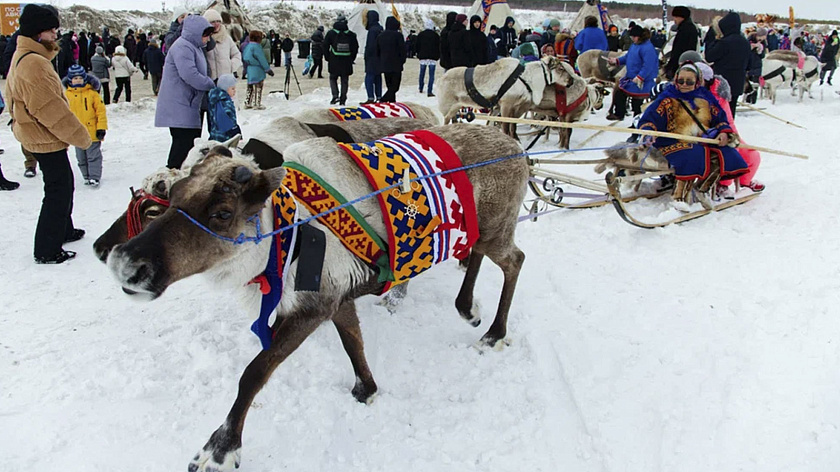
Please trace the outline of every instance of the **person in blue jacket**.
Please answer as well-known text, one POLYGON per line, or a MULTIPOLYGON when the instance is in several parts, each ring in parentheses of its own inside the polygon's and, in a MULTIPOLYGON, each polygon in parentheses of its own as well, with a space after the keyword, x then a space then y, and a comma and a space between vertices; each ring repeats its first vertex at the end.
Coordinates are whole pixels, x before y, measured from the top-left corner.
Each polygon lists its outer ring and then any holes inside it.
POLYGON ((623 120, 627 111, 627 97, 631 98, 633 113, 637 115, 641 114, 641 105, 644 98, 648 97, 655 84, 659 69, 659 62, 658 53, 650 41, 650 31, 640 26, 636 25, 630 29, 629 34, 633 42, 627 54, 617 58, 610 58, 610 64, 618 64, 626 66, 626 75, 620 80, 618 88, 613 97, 614 113, 607 116, 607 120, 618 121, 623 120))
POLYGON ((575 49, 581 54, 589 50, 595 49, 605 51, 609 49, 607 38, 603 29, 599 27, 598 19, 594 16, 587 16, 584 21, 585 28, 579 32, 575 39, 575 49))

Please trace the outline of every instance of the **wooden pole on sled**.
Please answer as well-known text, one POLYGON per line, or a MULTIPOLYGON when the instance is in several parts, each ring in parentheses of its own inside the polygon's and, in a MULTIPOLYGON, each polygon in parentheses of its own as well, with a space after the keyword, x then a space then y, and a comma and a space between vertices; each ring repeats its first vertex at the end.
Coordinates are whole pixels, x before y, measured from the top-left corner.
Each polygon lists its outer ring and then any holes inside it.
MULTIPOLYGON (((613 128, 609 126, 595 125, 580 123, 570 123, 555 121, 548 121, 492 116, 484 114, 477 114, 476 119, 506 123, 535 125, 561 128, 580 129, 586 129, 611 132, 677 139, 681 141, 712 144, 717 144, 718 140, 665 132, 621 127, 613 128)), ((765 153, 793 157, 806 160, 810 158, 806 155, 800 154, 751 145, 742 144, 738 147, 755 150, 765 153)))
POLYGON ((742 102, 738 102, 738 105, 740 105, 750 109, 756 111, 769 117, 783 122, 789 125, 805 130, 807 130, 807 128, 797 124, 774 115, 750 104, 742 102))

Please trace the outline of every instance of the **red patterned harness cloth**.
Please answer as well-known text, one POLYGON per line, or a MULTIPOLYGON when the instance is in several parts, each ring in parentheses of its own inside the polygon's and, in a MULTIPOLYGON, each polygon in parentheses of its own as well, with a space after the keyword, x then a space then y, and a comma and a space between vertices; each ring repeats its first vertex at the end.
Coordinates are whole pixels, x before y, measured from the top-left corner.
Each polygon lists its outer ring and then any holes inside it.
POLYGON ((366 119, 391 118, 416 118, 415 114, 407 105, 396 102, 390 103, 374 103, 362 105, 355 107, 349 107, 331 108, 330 111, 341 121, 352 121, 366 119))

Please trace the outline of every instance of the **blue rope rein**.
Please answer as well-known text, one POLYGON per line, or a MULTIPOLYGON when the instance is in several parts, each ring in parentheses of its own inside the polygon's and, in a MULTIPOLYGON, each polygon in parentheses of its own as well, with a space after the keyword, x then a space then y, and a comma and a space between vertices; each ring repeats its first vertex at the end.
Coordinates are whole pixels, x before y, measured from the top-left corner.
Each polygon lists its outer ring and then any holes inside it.
MULTIPOLYGON (((248 222, 255 221, 256 236, 246 236, 243 232, 234 238, 221 235, 206 226, 178 207, 177 211, 195 225, 215 238, 238 245, 250 242, 257 244, 266 239, 271 239, 276 235, 303 225, 332 213, 379 195, 383 193, 402 186, 404 182, 400 181, 387 187, 375 191, 318 214, 310 216, 297 222, 263 234, 260 227, 260 214, 258 213, 249 218, 248 222)), ((449 174, 486 166, 517 158, 546 154, 568 153, 578 151, 601 151, 609 149, 625 149, 642 146, 639 144, 631 144, 618 147, 613 146, 607 147, 586 148, 518 153, 456 168, 416 177, 408 182, 425 180, 449 174)))

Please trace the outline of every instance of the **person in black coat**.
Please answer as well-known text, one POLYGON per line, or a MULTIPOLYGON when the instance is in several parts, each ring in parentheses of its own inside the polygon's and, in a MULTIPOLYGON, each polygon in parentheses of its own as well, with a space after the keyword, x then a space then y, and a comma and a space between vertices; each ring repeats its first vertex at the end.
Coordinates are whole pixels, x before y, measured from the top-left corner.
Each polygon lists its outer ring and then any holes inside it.
POLYGON ((146 69, 152 78, 152 89, 155 96, 157 96, 159 91, 161 78, 165 59, 164 55, 160 48, 157 40, 153 39, 145 49, 141 60, 141 64, 145 64, 146 69))
POLYGON ((446 18, 446 24, 440 34, 440 64, 446 71, 452 67, 451 62, 451 55, 448 35, 451 33, 452 27, 455 23, 457 12, 448 12, 446 18))
POLYGON ((488 40, 486 35, 481 31, 482 19, 477 15, 473 15, 470 20, 470 28, 468 32, 469 44, 471 52, 471 67, 488 64, 490 63, 488 56, 488 40))
POLYGON ((148 47, 148 41, 146 33, 141 33, 137 35, 137 41, 135 54, 133 59, 143 73, 144 80, 148 80, 148 69, 143 58, 144 53, 148 47))
POLYGON ((83 31, 80 32, 78 37, 79 57, 79 64, 86 69, 86 71, 90 69, 89 59, 88 54, 88 41, 86 33, 83 31))
POLYGON ((441 42, 439 34, 434 29, 435 25, 431 19, 425 19, 425 28, 417 37, 417 56, 420 62, 419 83, 419 92, 422 93, 424 86, 424 79, 427 68, 429 72, 428 93, 428 97, 434 97, 433 89, 436 65, 436 61, 440 60, 440 44, 441 42))
MULTIPOLYGON (((719 21, 718 25, 721 37, 717 37, 710 44, 706 43, 705 58, 712 66, 715 73, 722 76, 729 82, 732 94, 730 105, 733 117, 735 116, 738 98, 743 92, 745 83, 750 51, 750 44, 741 32, 741 22, 740 17, 737 13, 731 12, 719 21)), ((718 30, 713 24, 713 29, 718 30)))
MULTIPOLYGON (((498 49, 497 42, 499 41, 498 36, 498 31, 496 25, 491 25, 489 29, 489 34, 487 34, 487 58, 488 64, 496 61, 498 57, 498 49)), ((552 44, 553 47, 553 41, 552 44)))
POLYGON ((109 57, 113 57, 116 47, 120 46, 120 42, 118 38, 114 36, 110 36, 106 45, 106 53, 109 57))
POLYGON ((466 23, 467 19, 466 15, 462 14, 458 14, 453 24, 447 37, 449 44, 450 68, 459 67, 470 67, 473 65, 472 52, 469 41, 469 34, 466 23))
POLYGON ((61 36, 59 42, 60 50, 57 56, 56 68, 57 72, 61 78, 66 76, 69 68, 74 65, 73 44, 72 35, 73 37, 73 32, 71 31, 61 36))
POLYGON ((137 49, 137 43, 136 39, 134 35, 135 31, 133 29, 129 29, 127 34, 124 38, 123 45, 126 51, 126 56, 130 61, 134 62, 136 57, 137 49))
POLYGON ((820 57, 820 62, 824 64, 820 72, 820 85, 823 84, 826 73, 828 73, 828 77, 827 81, 828 85, 832 85, 831 81, 834 73, 837 67, 836 56, 840 47, 840 39, 838 36, 838 31, 834 30, 829 37, 826 38, 820 57))
POLYGON ((677 33, 672 45, 671 53, 669 61, 665 67, 665 74, 668 79, 672 80, 679 66, 679 58, 682 53, 689 50, 697 50, 698 36, 698 32, 697 28, 691 19, 691 12, 686 6, 678 6, 673 8, 671 15, 677 25, 677 33))
POLYGON ((325 57, 328 63, 329 78, 332 95, 331 105, 338 103, 344 107, 346 103, 349 76, 353 74, 353 65, 358 53, 359 45, 355 33, 349 30, 347 20, 341 15, 333 25, 333 29, 326 34, 324 42, 325 57), (341 89, 339 94, 338 82, 340 78, 341 84, 341 89))
POLYGON ((310 69, 310 78, 313 78, 317 70, 318 78, 323 78, 322 73, 322 68, 324 52, 323 46, 324 36, 324 27, 319 25, 315 32, 311 36, 311 52, 313 63, 310 69))
POLYGON ((377 42, 378 70, 384 74, 386 91, 381 98, 380 102, 396 102, 396 94, 400 87, 403 66, 406 60, 406 43, 400 30, 400 23, 395 17, 388 17, 386 20, 386 28, 377 38, 377 42))
POLYGON ((499 56, 508 57, 517 44, 517 35, 515 29, 514 30, 515 21, 513 17, 507 17, 504 24, 499 32, 500 37, 497 47, 499 56))
POLYGON ((370 9, 367 13, 367 21, 366 25, 367 35, 364 53, 365 69, 365 77, 364 81, 367 94, 367 100, 362 104, 372 103, 381 99, 382 93, 382 80, 381 71, 378 70, 379 64, 377 53, 377 38, 384 31, 379 22, 379 12, 370 9))

